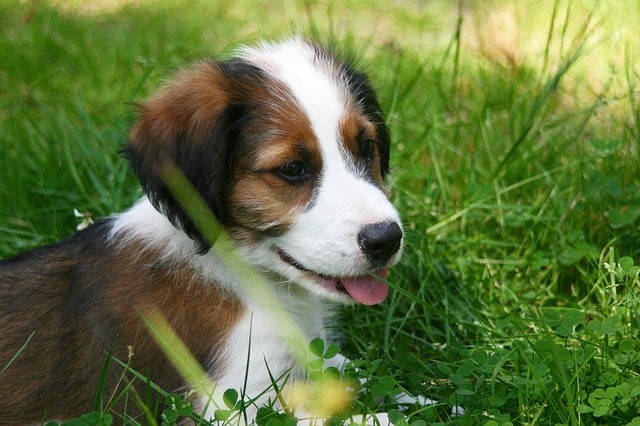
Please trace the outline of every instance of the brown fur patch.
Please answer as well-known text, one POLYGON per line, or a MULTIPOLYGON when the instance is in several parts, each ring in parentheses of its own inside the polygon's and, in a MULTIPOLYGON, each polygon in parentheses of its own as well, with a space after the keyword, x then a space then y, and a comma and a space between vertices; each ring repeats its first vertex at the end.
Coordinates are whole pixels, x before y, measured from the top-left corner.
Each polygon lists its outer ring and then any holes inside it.
MULTIPOLYGON (((122 246, 105 243, 102 229, 90 229, 58 245, 46 247, 0 264, 0 329, 4 330, 0 345, 0 365, 5 366, 32 334, 28 344, 2 376, 0 384, 0 419, 17 423, 36 422, 46 419, 67 419, 92 410, 101 371, 108 353, 112 351, 115 358, 130 363, 131 368, 146 375, 167 391, 180 391, 185 384, 151 337, 138 312, 153 303, 166 318, 189 349, 205 368, 215 371, 223 367, 216 362, 216 350, 220 350, 229 331, 243 310, 240 302, 211 283, 200 282, 185 265, 174 265, 161 262, 156 253, 136 245, 122 246), (130 348, 134 355, 129 361, 130 348)), ((106 399, 122 391, 134 377, 113 360, 110 364, 104 394, 106 399)), ((154 406, 153 398, 147 402, 146 384, 136 380, 135 387, 143 400, 154 406)), ((129 400, 129 413, 136 415, 134 404, 129 400)), ((124 409, 122 400, 118 409, 124 409)))
POLYGON ((322 159, 319 145, 306 115, 302 112, 286 89, 274 82, 273 86, 258 93, 259 97, 271 101, 247 127, 243 133, 244 147, 237 157, 232 179, 232 190, 229 197, 229 214, 233 219, 233 230, 239 238, 253 238, 260 234, 278 234, 286 231, 291 226, 295 213, 306 207, 312 198, 313 190, 322 169, 322 159), (278 173, 285 165, 298 161, 303 163, 310 175, 309 180, 303 183, 293 184, 281 178, 278 173))
POLYGON ((140 107, 141 111, 139 118, 130 135, 130 146, 143 151, 153 160, 157 153, 168 154, 174 154, 177 147, 173 146, 176 142, 176 136, 182 135, 195 145, 192 149, 197 149, 199 145, 205 142, 212 124, 228 102, 230 97, 229 89, 224 80, 216 63, 212 62, 201 62, 177 74, 173 81, 148 100, 140 107), (149 135, 154 135, 150 140, 149 135))

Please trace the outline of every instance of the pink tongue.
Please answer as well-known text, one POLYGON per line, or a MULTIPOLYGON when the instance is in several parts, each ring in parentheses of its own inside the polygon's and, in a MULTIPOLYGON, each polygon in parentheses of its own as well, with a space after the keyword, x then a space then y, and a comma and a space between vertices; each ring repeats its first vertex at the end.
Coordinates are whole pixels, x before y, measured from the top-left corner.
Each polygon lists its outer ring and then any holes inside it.
MULTIPOLYGON (((341 281, 350 296, 355 300, 365 305, 373 305, 383 302, 387 296, 388 292, 388 288, 387 284, 372 276, 365 276, 367 277, 349 278, 342 278, 341 281)), ((387 276, 387 271, 383 269, 376 272, 375 274, 386 280, 387 276)))

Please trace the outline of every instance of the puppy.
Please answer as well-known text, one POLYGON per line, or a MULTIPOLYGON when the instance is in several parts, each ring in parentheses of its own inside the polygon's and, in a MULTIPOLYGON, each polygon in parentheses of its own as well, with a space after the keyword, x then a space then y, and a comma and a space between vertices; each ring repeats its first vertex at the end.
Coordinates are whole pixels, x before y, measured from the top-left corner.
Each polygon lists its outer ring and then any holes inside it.
MULTIPOLYGON (((325 326, 332 315, 332 302, 374 305, 387 297, 386 270, 399 260, 404 236, 399 215, 389 201, 384 179, 389 171, 390 139, 378 102, 367 77, 327 49, 298 37, 283 42, 240 49, 232 59, 203 61, 180 73, 139 109, 139 117, 130 134, 125 153, 146 195, 127 212, 102 220, 64 241, 0 262, 0 367, 8 366, 0 377, 0 419, 21 423, 74 417, 93 409, 98 381, 103 379, 105 397, 126 386, 122 365, 112 361, 104 374, 105 360, 109 353, 169 392, 186 392, 190 388, 153 339, 143 317, 149 311, 163 316, 220 391, 236 388, 256 403, 245 409, 251 418, 261 404, 276 400, 274 393, 262 395, 275 379, 296 371, 296 358, 268 301, 275 299, 305 338, 328 338, 325 326), (253 267, 254 277, 269 289, 269 298, 257 297, 223 257, 189 208, 168 181, 171 170, 180 174, 215 216, 242 260, 253 267)), ((215 404, 206 397, 195 397, 195 407, 207 420, 213 417, 215 404)), ((146 396, 144 380, 133 380, 141 399, 146 396)))

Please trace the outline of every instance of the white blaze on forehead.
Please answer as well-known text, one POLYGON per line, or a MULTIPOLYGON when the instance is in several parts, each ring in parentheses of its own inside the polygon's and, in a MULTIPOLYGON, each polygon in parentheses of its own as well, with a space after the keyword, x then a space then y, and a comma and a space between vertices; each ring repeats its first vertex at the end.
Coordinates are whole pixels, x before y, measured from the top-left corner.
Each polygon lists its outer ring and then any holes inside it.
POLYGON ((325 161, 334 159, 336 155, 340 156, 339 138, 339 124, 346 108, 347 90, 333 63, 325 57, 319 57, 314 47, 298 37, 279 44, 265 44, 256 49, 250 48, 243 49, 240 53, 242 57, 269 73, 284 83, 291 92, 299 106, 303 111, 311 123, 312 129, 317 137, 325 161))

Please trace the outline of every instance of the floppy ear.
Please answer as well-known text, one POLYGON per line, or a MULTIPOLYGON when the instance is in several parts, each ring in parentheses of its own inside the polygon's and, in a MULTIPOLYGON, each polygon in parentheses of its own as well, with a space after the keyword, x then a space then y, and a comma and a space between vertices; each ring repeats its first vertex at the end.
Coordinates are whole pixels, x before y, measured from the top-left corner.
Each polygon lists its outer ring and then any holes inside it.
POLYGON ((166 216, 173 225, 181 229, 195 241, 200 253, 207 253, 209 244, 171 193, 164 181, 165 174, 169 168, 177 166, 188 179, 222 224, 225 222, 225 200, 233 155, 246 113, 246 107, 233 93, 234 89, 222 64, 215 62, 202 62, 191 69, 178 74, 176 79, 148 101, 140 106, 139 119, 131 131, 125 152, 133 170, 154 207, 166 216))

